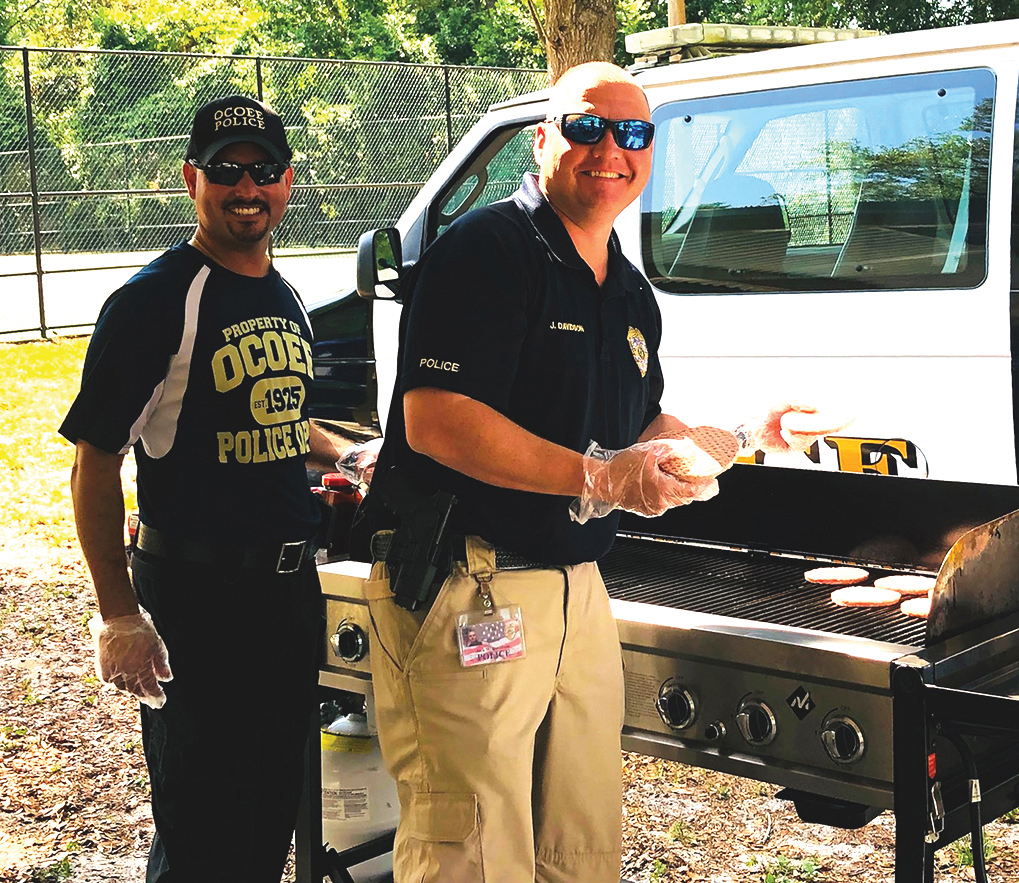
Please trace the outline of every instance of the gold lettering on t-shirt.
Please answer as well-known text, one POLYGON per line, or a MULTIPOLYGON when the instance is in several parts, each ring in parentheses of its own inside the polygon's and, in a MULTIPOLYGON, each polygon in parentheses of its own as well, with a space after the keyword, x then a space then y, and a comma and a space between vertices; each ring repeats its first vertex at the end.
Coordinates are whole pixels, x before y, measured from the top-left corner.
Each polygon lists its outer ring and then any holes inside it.
POLYGON ((259 336, 254 334, 249 334, 241 339, 238 346, 246 373, 251 377, 257 377, 266 370, 266 361, 264 357, 253 355, 253 351, 262 351, 262 342, 259 336))
POLYGON ((235 345, 227 345, 216 351, 213 356, 212 367, 215 383, 215 387, 218 392, 227 392, 235 388, 242 382, 244 375, 244 368, 242 359, 235 345))
POLYGON ((310 453, 310 424, 307 419, 286 424, 261 427, 252 431, 244 430, 236 432, 222 431, 216 433, 218 462, 223 463, 260 464, 295 458, 310 453))

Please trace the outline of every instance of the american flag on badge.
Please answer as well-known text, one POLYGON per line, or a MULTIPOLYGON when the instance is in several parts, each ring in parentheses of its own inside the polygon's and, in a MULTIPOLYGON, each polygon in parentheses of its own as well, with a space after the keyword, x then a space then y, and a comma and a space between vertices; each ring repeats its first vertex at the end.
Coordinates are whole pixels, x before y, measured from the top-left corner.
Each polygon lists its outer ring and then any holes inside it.
POLYGON ((519 619, 494 619, 490 621, 465 624, 460 627, 461 658, 464 666, 472 666, 521 658, 525 655, 522 628, 519 619))

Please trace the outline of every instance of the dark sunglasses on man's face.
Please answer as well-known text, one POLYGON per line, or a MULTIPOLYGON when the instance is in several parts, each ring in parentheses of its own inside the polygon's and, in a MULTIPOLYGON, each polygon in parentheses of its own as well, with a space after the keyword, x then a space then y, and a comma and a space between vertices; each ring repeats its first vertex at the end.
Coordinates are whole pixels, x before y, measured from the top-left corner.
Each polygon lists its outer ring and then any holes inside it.
POLYGON ((240 181, 246 171, 249 174, 254 184, 260 187, 278 183, 290 165, 282 163, 263 162, 242 164, 227 162, 221 162, 205 164, 201 164, 194 160, 188 160, 189 164, 204 172, 210 182, 217 185, 234 186, 240 181))
POLYGON ((643 150, 651 146, 655 128, 654 124, 643 120, 609 120, 592 114, 580 113, 572 113, 558 116, 547 121, 556 123, 565 139, 578 144, 593 145, 601 141, 607 130, 611 128, 616 144, 623 150, 643 150))

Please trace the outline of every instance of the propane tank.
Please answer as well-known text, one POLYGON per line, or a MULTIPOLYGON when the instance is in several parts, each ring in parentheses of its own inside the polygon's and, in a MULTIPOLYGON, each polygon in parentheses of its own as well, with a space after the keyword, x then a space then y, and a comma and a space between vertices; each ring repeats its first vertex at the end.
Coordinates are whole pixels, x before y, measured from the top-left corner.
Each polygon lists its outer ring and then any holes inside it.
POLYGON ((365 714, 355 712, 341 715, 321 729, 321 739, 323 839, 326 844, 338 851, 361 844, 394 829, 400 816, 396 784, 385 769, 377 736, 369 733, 365 714))

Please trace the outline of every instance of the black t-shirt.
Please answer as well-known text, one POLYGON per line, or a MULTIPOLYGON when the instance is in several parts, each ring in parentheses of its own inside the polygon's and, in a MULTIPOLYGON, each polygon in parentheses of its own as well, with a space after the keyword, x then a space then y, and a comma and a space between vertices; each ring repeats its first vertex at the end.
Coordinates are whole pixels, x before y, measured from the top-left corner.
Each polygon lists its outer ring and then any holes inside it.
POLYGON ((112 295, 103 306, 85 358, 81 389, 59 431, 74 444, 81 439, 109 453, 124 453, 135 446, 140 517, 145 524, 183 537, 209 542, 249 544, 295 541, 312 536, 318 519, 303 466, 310 449, 307 393, 312 377, 310 322, 298 296, 274 268, 263 278, 246 277, 226 270, 185 242, 162 254, 112 295))
POLYGON ((513 197, 476 210, 457 221, 430 246, 408 279, 410 290, 401 321, 398 379, 379 468, 395 464, 429 488, 438 487, 457 496, 452 528, 455 532, 474 535, 539 562, 565 564, 596 560, 611 548, 618 520, 615 514, 579 525, 568 517, 571 498, 505 489, 479 482, 412 451, 406 443, 401 394, 418 387, 434 387, 462 394, 488 405, 533 434, 575 451, 584 452, 592 440, 611 450, 631 445, 659 413, 663 382, 657 354, 661 337, 661 316, 648 283, 622 254, 614 233, 610 242, 609 275, 602 287, 577 252, 563 224, 538 189, 535 176, 529 174, 513 197))

